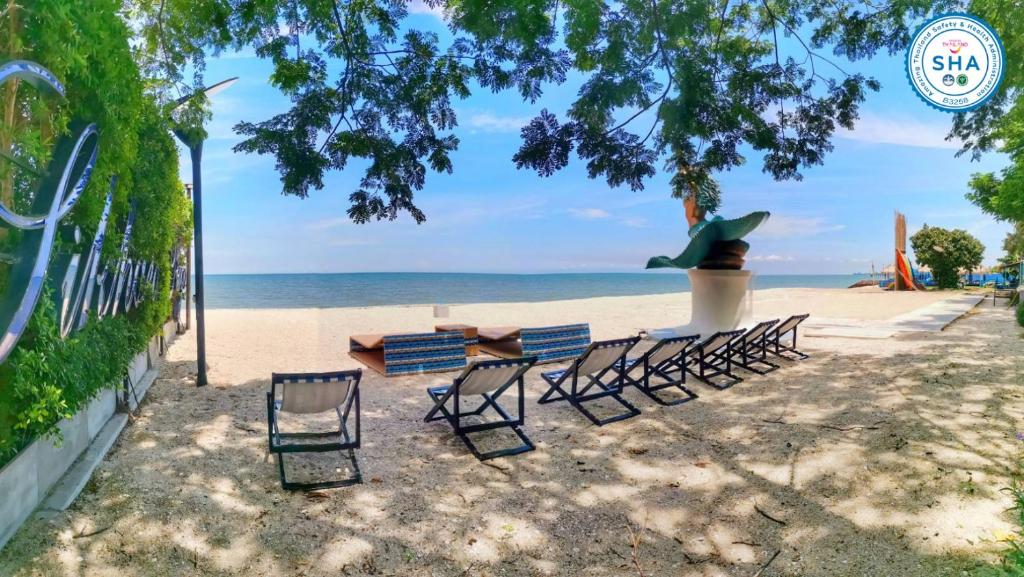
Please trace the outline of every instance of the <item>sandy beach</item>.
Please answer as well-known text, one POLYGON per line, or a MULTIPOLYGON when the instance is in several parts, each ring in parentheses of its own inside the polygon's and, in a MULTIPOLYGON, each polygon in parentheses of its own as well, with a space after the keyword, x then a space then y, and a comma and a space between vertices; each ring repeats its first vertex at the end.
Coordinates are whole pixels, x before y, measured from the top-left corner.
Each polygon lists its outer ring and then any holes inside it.
MULTIPOLYGON (((283 492, 266 450, 265 395, 271 371, 326 370, 360 366, 345 354, 348 335, 361 332, 431 331, 435 321, 430 307, 210 311, 207 315, 211 387, 194 388, 195 346, 191 335, 176 341, 141 410, 74 506, 55 518, 28 522, 0 556, 0 575, 383 575, 448 576, 474 575, 819 576, 958 576, 1001 549, 1000 537, 1013 528, 1004 492, 1019 448, 1015 426, 1024 415, 1020 331, 1007 308, 982 304, 941 332, 903 334, 887 339, 804 338, 800 346, 813 356, 763 377, 744 372, 745 381, 723 392, 692 382, 699 400, 663 408, 631 389, 624 394, 643 414, 599 429, 566 404, 537 405, 545 389, 536 369, 527 376, 527 430, 538 450, 485 463, 475 460, 445 424, 421 422, 430 405, 424 388, 450 382, 452 373, 386 378, 366 369, 363 381, 363 447, 357 453, 366 483, 354 487, 308 494, 283 492)), ((688 294, 535 303, 452 306, 449 322, 525 326, 589 321, 595 340, 688 321, 688 294)), ((882 322, 949 297, 950 293, 884 293, 876 290, 774 289, 755 292, 754 317, 775 318, 806 311, 814 318, 882 322)))
MULTIPOLYGON (((230 384, 269 377, 270 372, 321 371, 356 368, 363 366, 346 355, 350 334, 375 333, 431 332, 438 323, 460 322, 482 326, 539 326, 589 322, 594 340, 632 336, 642 330, 680 325, 690 321, 690 297, 688 293, 599 298, 531 303, 495 303, 451 306, 448 318, 434 319, 432 306, 406 306, 314 309, 212 310, 207 313, 209 373, 212 382, 230 384)), ((760 320, 809 312, 816 321, 837 318, 869 321, 888 319, 933 303, 947 296, 940 293, 887 293, 870 289, 771 289, 754 292, 753 317, 760 320)), ((195 359, 195 339, 183 339, 175 348, 171 359, 195 359)))

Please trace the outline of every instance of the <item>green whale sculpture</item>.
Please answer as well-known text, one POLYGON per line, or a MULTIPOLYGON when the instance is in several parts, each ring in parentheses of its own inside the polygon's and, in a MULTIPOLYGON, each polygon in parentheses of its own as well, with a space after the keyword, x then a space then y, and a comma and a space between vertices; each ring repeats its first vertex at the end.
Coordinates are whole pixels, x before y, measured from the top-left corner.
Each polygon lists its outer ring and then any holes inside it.
MULTIPOLYGON (((726 220, 718 215, 709 221, 698 215, 688 231, 691 240, 682 253, 674 258, 660 256, 649 258, 646 269, 661 268, 670 268, 687 269, 695 267, 706 269, 741 269, 743 264, 743 257, 749 248, 749 244, 741 239, 761 225, 771 214, 766 211, 758 211, 739 218, 726 220)), ((688 218, 692 214, 688 205, 688 218)))

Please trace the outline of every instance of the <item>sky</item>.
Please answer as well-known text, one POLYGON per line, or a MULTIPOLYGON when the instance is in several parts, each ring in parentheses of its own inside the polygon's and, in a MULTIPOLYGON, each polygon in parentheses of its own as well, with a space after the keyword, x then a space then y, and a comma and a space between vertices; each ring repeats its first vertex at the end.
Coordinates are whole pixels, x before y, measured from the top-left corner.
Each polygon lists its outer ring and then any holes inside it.
MULTIPOLYGON (((542 108, 564 112, 573 100, 578 82, 550 88, 537 103, 524 103, 515 91, 495 95, 483 90, 455 104, 459 119, 460 149, 452 155, 454 174, 431 173, 415 201, 428 217, 420 226, 410 218, 356 225, 347 220, 348 197, 362 175, 358 167, 328 174, 324 188, 305 199, 282 195, 273 157, 235 153, 230 149, 242 139, 231 128, 240 121, 259 121, 288 110, 288 100, 267 82, 273 67, 248 50, 209 59, 205 75, 208 85, 234 75, 240 81, 214 97, 203 161, 205 271, 209 274, 373 272, 486 272, 509 273, 642 272, 649 256, 679 254, 689 240, 681 202, 670 197, 669 173, 661 172, 639 193, 587 178, 585 164, 574 157, 567 168, 546 179, 529 170, 517 170, 511 159, 521 143, 519 129, 542 108)), ((985 263, 992 264, 1001 254, 1001 241, 1010 227, 985 215, 963 197, 973 172, 998 170, 1008 162, 998 154, 988 154, 979 162, 954 157, 958 144, 944 141, 953 116, 929 107, 910 89, 902 56, 884 56, 843 66, 881 80, 882 90, 869 94, 854 132, 839 132, 823 165, 802 170, 804 180, 777 182, 762 172, 762 158, 750 153, 744 166, 717 175, 724 195, 720 214, 729 219, 758 209, 772 212, 769 220, 750 236, 746 267, 762 274, 845 274, 879 269, 893 261, 893 214, 897 210, 906 214, 909 236, 925 225, 967 229, 986 246, 985 263)), ((410 25, 444 33, 443 21, 425 8, 410 15, 410 25)), ((182 148, 181 179, 192 180, 188 152, 182 148)))

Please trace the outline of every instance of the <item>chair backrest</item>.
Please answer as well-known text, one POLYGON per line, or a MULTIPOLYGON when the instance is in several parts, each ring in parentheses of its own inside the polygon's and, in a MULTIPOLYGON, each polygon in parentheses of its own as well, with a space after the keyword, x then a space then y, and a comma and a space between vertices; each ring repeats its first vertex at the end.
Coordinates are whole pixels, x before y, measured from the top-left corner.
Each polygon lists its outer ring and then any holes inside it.
POLYGON ((278 390, 280 392, 280 410, 284 412, 304 414, 319 413, 346 406, 361 378, 361 370, 320 373, 272 373, 272 392, 276 400, 278 390))
POLYGON ((590 375, 602 372, 610 367, 627 353, 639 341, 639 337, 632 337, 628 338, 594 342, 588 347, 579 360, 577 375, 590 375))
POLYGON ((795 329, 798 325, 809 317, 809 314, 804 314, 802 315, 793 315, 778 325, 775 330, 774 333, 780 336, 790 331, 795 329))
POLYGON ((589 323, 522 329, 520 333, 523 357, 537 357, 537 363, 544 363, 574 359, 584 353, 591 342, 589 323))
POLYGON ((721 331, 712 335, 700 345, 705 354, 713 353, 723 348, 734 339, 746 331, 739 329, 732 331, 721 331))
POLYGON ((779 322, 778 318, 773 320, 764 321, 759 323, 745 333, 743 337, 746 343, 752 342, 763 336, 771 328, 779 322))
POLYGON ((519 378, 535 364, 537 358, 531 357, 524 358, 491 360, 476 362, 468 366, 456 380, 459 394, 464 395, 482 394, 496 390, 519 378))
POLYGON ((383 342, 385 374, 389 376, 427 372, 447 371, 466 367, 465 338, 461 331, 445 331, 442 332, 384 336, 383 342))
POLYGON ((678 355, 686 349, 686 347, 699 339, 699 334, 684 336, 661 339, 653 348, 648 351, 648 362, 651 367, 655 367, 665 361, 678 355))

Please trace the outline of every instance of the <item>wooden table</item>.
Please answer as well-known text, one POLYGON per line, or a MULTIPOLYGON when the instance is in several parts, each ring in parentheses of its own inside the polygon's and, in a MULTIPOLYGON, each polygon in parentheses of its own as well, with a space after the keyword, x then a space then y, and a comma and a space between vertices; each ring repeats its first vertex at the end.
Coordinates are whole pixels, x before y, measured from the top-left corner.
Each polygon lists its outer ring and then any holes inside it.
POLYGON ((435 332, 461 331, 465 339, 465 344, 466 356, 476 356, 480 354, 478 335, 478 327, 461 323, 452 323, 448 324, 435 325, 435 332))

